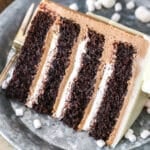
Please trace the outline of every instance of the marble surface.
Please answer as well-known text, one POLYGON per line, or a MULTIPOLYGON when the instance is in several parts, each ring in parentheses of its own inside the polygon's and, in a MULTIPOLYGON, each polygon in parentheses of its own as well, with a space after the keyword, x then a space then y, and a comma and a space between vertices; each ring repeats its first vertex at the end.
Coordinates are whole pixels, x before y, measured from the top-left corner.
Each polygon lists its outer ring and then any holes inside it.
MULTIPOLYGON (((78 149, 83 150, 99 150, 92 138, 89 138, 86 133, 80 132, 82 133, 77 133, 65 126, 59 121, 51 118, 51 117, 44 115, 40 115, 29 109, 25 109, 24 117, 19 118, 15 116, 14 109, 20 107, 24 107, 24 106, 15 102, 11 102, 5 97, 5 93, 2 91, 0 91, 0 134, 4 136, 16 149, 26 150, 27 149, 38 150, 43 149, 48 150, 46 149, 54 150, 61 149, 57 147, 60 147, 65 149, 74 150, 78 149), (42 129, 36 131, 33 126, 33 120, 37 118, 41 120, 42 124, 42 129)), ((38 0, 16 0, 13 4, 0 15, 0 21, 1 19, 0 26, 0 72, 5 64, 8 52, 9 52, 11 45, 18 28, 27 9, 31 2, 38 2, 38 0)), ((150 129, 150 117, 144 110, 140 116, 137 120, 132 127, 136 133, 137 139, 136 143, 131 143, 127 140, 123 139, 116 148, 116 150, 132 149, 143 150, 149 150, 150 144, 150 137, 146 140, 142 140, 139 136, 140 132, 144 129, 150 129)), ((128 12, 125 8, 121 13, 122 16, 121 23, 150 35, 150 28, 149 24, 143 24, 135 19, 133 11, 128 12)), ((79 4, 80 11, 86 12, 85 4, 85 0, 56 0, 56 1, 68 6, 70 4, 75 1, 79 4)), ((99 14, 110 18, 114 10, 110 9, 108 10, 104 9, 103 11, 95 11, 96 14, 99 14)), ((140 5, 141 3, 150 7, 150 3, 149 0, 142 0, 144 1, 137 0, 137 4, 140 5)), ((122 3, 125 4, 125 0, 122 0, 122 3)), ((105 149, 107 150, 110 148, 106 147, 105 149)))

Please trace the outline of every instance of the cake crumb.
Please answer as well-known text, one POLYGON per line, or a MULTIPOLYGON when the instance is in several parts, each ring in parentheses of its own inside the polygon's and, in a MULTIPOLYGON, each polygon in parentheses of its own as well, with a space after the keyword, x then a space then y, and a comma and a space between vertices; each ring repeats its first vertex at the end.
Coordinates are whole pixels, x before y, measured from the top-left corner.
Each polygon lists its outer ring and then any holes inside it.
POLYGON ((117 0, 102 0, 102 5, 106 8, 111 8, 115 5, 116 1, 117 0))
POLYGON ((147 113, 150 114, 150 108, 147 108, 147 113))
POLYGON ((111 20, 112 20, 116 22, 118 22, 119 21, 121 17, 119 13, 114 13, 111 18, 111 20))
POLYGON ((118 12, 122 10, 122 4, 119 2, 118 1, 115 5, 115 8, 114 8, 116 12, 118 12))
POLYGON ((135 2, 133 1, 131 1, 127 3, 126 6, 127 9, 130 10, 135 8, 135 2))
POLYGON ((70 4, 69 8, 73 10, 78 11, 79 9, 78 5, 76 4, 78 3, 73 3, 71 4, 70 4))
POLYGON ((101 148, 105 146, 105 144, 104 140, 100 139, 101 140, 97 140, 96 143, 100 148, 101 148))
POLYGON ((140 134, 141 138, 144 139, 145 139, 150 136, 150 131, 148 130, 143 130, 140 134))
POLYGON ((41 121, 39 119, 35 119, 33 122, 34 128, 36 129, 40 129, 42 126, 41 121))
POLYGON ((21 117, 24 115, 24 109, 22 108, 19 108, 15 109, 15 112, 16 116, 21 117))
MULTIPOLYGON (((143 6, 139 6, 135 11, 135 15, 138 20, 144 23, 150 22, 150 12, 147 8, 143 6)), ((150 88, 148 92, 150 93, 150 88)), ((149 82, 150 84, 150 81, 149 82)))

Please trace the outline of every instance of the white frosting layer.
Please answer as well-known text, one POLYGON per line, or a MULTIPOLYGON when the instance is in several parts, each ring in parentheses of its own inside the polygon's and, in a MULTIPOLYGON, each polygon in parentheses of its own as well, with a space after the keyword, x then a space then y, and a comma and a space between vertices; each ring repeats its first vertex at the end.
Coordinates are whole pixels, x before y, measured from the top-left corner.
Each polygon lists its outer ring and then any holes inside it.
MULTIPOLYGON (((145 75, 147 68, 148 67, 142 67, 145 66, 150 59, 150 45, 147 51, 148 53, 145 59, 143 60, 141 60, 141 70, 135 82, 135 85, 133 89, 132 96, 131 94, 130 99, 127 107, 124 113, 123 117, 121 121, 121 123, 117 131, 117 133, 114 140, 112 144, 112 147, 115 147, 120 140, 128 129, 133 123, 136 119, 142 110, 147 99, 146 95, 142 93, 141 89, 142 81, 145 80, 145 81, 148 79, 144 77, 148 75, 145 75)), ((150 38, 146 36, 144 36, 144 38, 150 42, 150 38)))
POLYGON ((43 90, 44 88, 45 83, 47 79, 48 71, 50 67, 54 57, 57 52, 57 48, 58 40, 60 36, 60 34, 58 33, 54 33, 53 36, 52 41, 51 41, 49 50, 47 55, 46 60, 43 67, 39 78, 36 85, 34 90, 32 94, 31 92, 31 96, 30 94, 29 97, 28 97, 26 105, 31 108, 32 108, 32 106, 35 102, 37 105, 38 101, 38 96, 44 92, 43 90))
MULTIPOLYGON (((150 95, 150 68, 149 70, 150 64, 150 46, 149 44, 149 49, 148 50, 149 54, 145 64, 146 64, 144 74, 143 81, 144 79, 142 86, 142 91, 150 95)), ((150 37, 146 37, 145 35, 145 37, 149 42, 150 44, 150 37)))
POLYGON ((91 110, 84 124, 83 129, 84 130, 88 130, 90 129, 90 125, 93 123, 95 116, 96 116, 99 109, 103 100, 103 97, 107 88, 107 83, 113 72, 113 65, 111 64, 106 64, 103 76, 101 82, 100 82, 98 90, 96 94, 96 99, 95 97, 94 102, 91 110))
POLYGON ((61 98, 60 102, 56 111, 54 115, 57 118, 61 118, 62 116, 62 115, 66 102, 69 98, 71 87, 74 81, 74 80, 78 75, 79 70, 80 70, 82 58, 82 54, 86 53, 86 45, 89 40, 89 38, 87 38, 81 42, 78 47, 77 52, 75 59, 74 69, 73 70, 66 85, 61 98))

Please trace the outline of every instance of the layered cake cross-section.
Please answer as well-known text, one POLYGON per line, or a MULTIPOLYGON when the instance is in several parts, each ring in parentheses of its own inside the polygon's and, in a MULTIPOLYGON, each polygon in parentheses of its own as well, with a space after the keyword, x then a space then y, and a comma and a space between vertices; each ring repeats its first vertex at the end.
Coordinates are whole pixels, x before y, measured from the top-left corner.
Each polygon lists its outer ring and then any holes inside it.
POLYGON ((149 42, 145 37, 140 34, 135 34, 121 29, 103 21, 100 21, 89 16, 70 10, 51 1, 44 0, 39 4, 27 35, 24 45, 23 45, 14 70, 12 78, 6 90, 7 97, 23 102, 26 106, 32 108, 38 112, 50 115, 60 120, 70 127, 76 130, 84 130, 97 140, 102 139, 109 145, 115 146, 129 127, 130 127, 141 111, 145 101, 142 101, 140 96, 144 95, 141 91, 141 87, 143 79, 143 74, 145 70, 145 66, 150 57, 149 42))

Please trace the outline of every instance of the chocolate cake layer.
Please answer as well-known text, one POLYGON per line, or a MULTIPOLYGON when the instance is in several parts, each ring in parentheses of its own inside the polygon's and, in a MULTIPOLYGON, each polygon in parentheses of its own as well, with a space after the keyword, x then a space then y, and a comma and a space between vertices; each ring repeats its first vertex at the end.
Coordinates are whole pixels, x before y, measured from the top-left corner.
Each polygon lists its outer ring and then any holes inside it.
POLYGON ((88 32, 88 36, 89 40, 87 43, 86 47, 87 49, 85 54, 83 54, 82 58, 81 67, 77 77, 72 86, 70 97, 70 100, 67 104, 65 110, 66 108, 66 110, 62 119, 62 121, 70 127, 72 127, 75 129, 76 129, 82 118, 84 114, 84 111, 92 96, 94 91, 94 85, 96 80, 96 76, 100 63, 100 59, 102 55, 103 49, 104 44, 105 40, 103 35, 95 32, 95 31, 89 29, 88 32))
POLYGON ((14 71, 13 76, 7 89, 6 90, 6 95, 11 98, 16 99, 17 99, 22 102, 25 102, 26 98, 27 98, 30 86, 32 83, 32 81, 34 78, 35 73, 36 75, 38 64, 42 55, 43 51, 44 40, 45 40, 47 32, 52 25, 55 19, 53 15, 53 17, 48 13, 40 11, 38 11, 33 21, 32 22, 31 27, 29 31, 24 44, 21 50, 21 53, 17 61, 16 66, 14 71))
POLYGON ((60 36, 58 40, 57 49, 57 53, 52 63, 48 73, 47 81, 43 90, 44 90, 44 94, 41 94, 38 98, 38 104, 34 104, 33 107, 36 110, 41 113, 51 114, 53 107, 54 104, 58 93, 59 87, 64 76, 65 76, 66 70, 68 67, 70 63, 70 57, 72 53, 72 48, 80 32, 80 26, 71 20, 66 19, 61 17, 60 30, 59 32, 60 36))
POLYGON ((108 82, 107 89, 103 98, 103 102, 102 102, 98 112, 94 120, 95 120, 92 126, 91 127, 90 135, 94 137, 96 139, 100 139, 107 140, 109 136, 112 131, 114 126, 117 121, 118 116, 123 104, 125 96, 126 96, 128 87, 128 80, 129 82, 131 75, 132 77, 132 68, 134 57, 134 55, 136 52, 135 48, 130 44, 126 43, 119 42, 117 43, 118 42, 114 43, 114 49, 116 49, 117 50, 116 55, 116 59, 115 61, 113 74, 109 81, 108 82))

